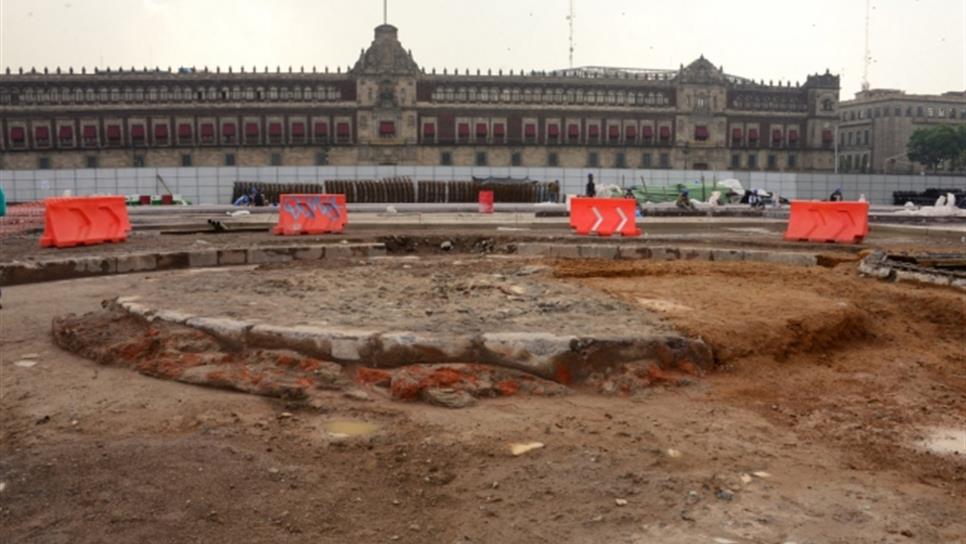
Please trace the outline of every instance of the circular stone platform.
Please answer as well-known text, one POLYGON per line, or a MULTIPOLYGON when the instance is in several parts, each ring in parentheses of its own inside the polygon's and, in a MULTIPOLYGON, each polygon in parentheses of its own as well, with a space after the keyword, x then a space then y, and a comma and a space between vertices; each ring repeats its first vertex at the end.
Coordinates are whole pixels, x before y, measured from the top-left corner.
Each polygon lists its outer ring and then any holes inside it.
POLYGON ((512 368, 564 383, 574 382, 602 368, 634 361, 647 361, 695 370, 712 365, 710 349, 701 341, 684 338, 649 311, 598 291, 555 278, 550 267, 515 259, 386 258, 342 266, 307 264, 215 272, 169 274, 145 283, 139 293, 119 298, 116 305, 126 312, 154 321, 183 325, 208 333, 231 345, 262 349, 289 349, 325 360, 385 368, 416 364, 471 362, 512 368))

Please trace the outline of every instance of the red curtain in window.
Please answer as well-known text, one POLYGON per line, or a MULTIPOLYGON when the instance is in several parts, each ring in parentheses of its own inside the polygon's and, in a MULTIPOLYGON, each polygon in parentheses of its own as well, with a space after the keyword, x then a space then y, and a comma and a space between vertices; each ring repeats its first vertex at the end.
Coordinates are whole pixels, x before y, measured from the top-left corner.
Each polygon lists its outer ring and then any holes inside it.
POLYGON ((828 143, 834 141, 833 131, 831 130, 823 130, 822 137, 824 143, 828 143))
POLYGON ((337 133, 338 137, 343 138, 348 138, 350 134, 350 127, 349 123, 345 122, 341 122, 337 124, 337 133))
POLYGON ((282 133, 282 127, 281 123, 274 122, 269 124, 269 135, 273 137, 281 137, 282 133))
POLYGON ((73 128, 70 126, 61 126, 59 130, 59 139, 62 141, 73 141, 73 128))
POLYGON ((781 130, 779 129, 773 129, 772 134, 772 141, 776 143, 780 143, 783 139, 783 135, 781 130))
POLYGON ((669 140, 671 134, 670 127, 665 126, 661 126, 659 131, 659 135, 661 140, 669 140))
POLYGON ((423 133, 424 137, 430 138, 434 137, 436 132, 435 129, 435 124, 431 123, 423 123, 423 133))
POLYGON ((17 143, 21 143, 25 141, 25 130, 21 127, 13 127, 10 132, 11 140, 12 141, 17 143))
POLYGON ((505 125, 502 123, 494 123, 493 129, 494 137, 499 138, 503 138, 505 135, 505 125))
POLYGON ((627 126, 625 130, 625 136, 627 140, 635 140, 637 135, 637 126, 627 126))
POLYGON ((159 140, 163 140, 167 139, 168 135, 168 126, 165 124, 159 124, 155 126, 155 138, 159 140))
POLYGON ((534 138, 536 135, 536 124, 526 124, 524 128, 524 133, 525 137, 530 138, 534 138))
POLYGON ((548 125, 547 130, 548 128, 548 137, 555 139, 559 137, 559 124, 553 123, 548 125))
POLYGON ((233 123, 224 123, 222 126, 222 135, 226 137, 233 137, 236 132, 236 125, 233 123))
MULTIPOLYGON (((326 137, 328 133, 328 124, 325 122, 315 122, 315 137, 326 137)), ((348 130, 346 130, 346 135, 348 135, 348 130)))
POLYGON ((468 138, 470 132, 469 123, 458 123, 458 136, 461 138, 468 138))
POLYGON ((379 127, 379 134, 382 136, 391 136, 395 134, 395 126, 393 121, 381 121, 379 127))
POLYGON ((257 123, 246 123, 245 127, 245 131, 246 137, 253 138, 258 137, 259 133, 259 127, 257 123))
POLYGON ((48 141, 50 137, 49 131, 49 127, 36 127, 35 132, 35 140, 42 141, 48 141))
POLYGON ((732 139, 736 141, 740 141, 742 138, 742 129, 740 128, 733 128, 732 133, 732 139))
POLYGON ((749 129, 748 134, 748 140, 753 142, 757 142, 759 138, 758 130, 756 129, 749 129))
POLYGON ((695 140, 707 140, 709 136, 708 130, 706 126, 696 126, 695 129, 695 140))
POLYGON ((297 138, 303 138, 305 134, 305 127, 304 123, 300 122, 296 122, 291 125, 291 131, 292 137, 297 138))
POLYGON ((93 140, 97 138, 97 131, 96 126, 90 125, 85 125, 82 130, 83 138, 86 140, 93 140))
POLYGON ((579 125, 575 124, 570 124, 568 127, 568 133, 569 137, 574 139, 579 138, 580 133, 580 129, 579 125))
POLYGON ((614 140, 618 140, 620 137, 620 127, 615 125, 611 125, 608 130, 609 139, 614 140))
POLYGON ((139 124, 131 125, 131 135, 132 139, 139 140, 143 140, 145 137, 145 129, 144 125, 139 124))
POLYGON ((477 138, 486 138, 488 130, 487 123, 476 123, 476 134, 477 138))
POLYGON ((600 129, 598 125, 590 125, 588 128, 588 134, 590 138, 594 139, 598 138, 600 133, 600 129))
POLYGON ((642 129, 642 136, 645 140, 649 140, 653 138, 653 130, 651 126, 644 126, 642 129))
POLYGON ((214 129, 214 125, 211 123, 203 123, 201 126, 201 136, 206 139, 210 139, 214 137, 215 130, 214 129))
POLYGON ((119 141, 121 138, 121 127, 118 125, 107 125, 107 136, 108 140, 113 141, 119 141))
POLYGON ((799 139, 798 131, 796 130, 790 130, 788 134, 788 139, 790 143, 797 143, 799 139))
POLYGON ((178 125, 178 132, 179 138, 187 140, 192 137, 192 125, 187 123, 183 123, 178 125))

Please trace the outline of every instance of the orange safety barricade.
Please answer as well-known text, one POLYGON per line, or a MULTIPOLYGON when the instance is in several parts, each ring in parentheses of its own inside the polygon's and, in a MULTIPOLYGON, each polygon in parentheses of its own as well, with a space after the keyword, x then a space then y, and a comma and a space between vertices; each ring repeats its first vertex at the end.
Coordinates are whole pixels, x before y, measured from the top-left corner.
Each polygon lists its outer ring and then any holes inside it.
POLYGON ((484 214, 490 214, 494 213, 494 191, 480 191, 478 196, 479 202, 479 213, 484 214))
POLYGON ((39 242, 42 247, 56 247, 61 248, 110 242, 124 242, 131 229, 127 210, 125 196, 92 196, 90 197, 58 197, 45 199, 45 231, 39 242))
POLYGON ((600 198, 576 197, 571 199, 570 223, 571 227, 577 234, 582 235, 596 234, 600 236, 609 236, 615 233, 619 233, 623 236, 638 236, 642 233, 636 226, 636 215, 637 205, 636 200, 628 198, 600 198))
POLYGON ((790 216, 788 226, 784 236, 785 240, 821 242, 860 243, 868 233, 868 222, 869 204, 865 202, 792 201, 790 205, 790 216))
POLYGON ((339 233, 343 232, 348 220, 345 195, 319 194, 284 194, 280 196, 279 207, 279 223, 273 230, 274 234, 291 235, 308 234, 339 233))

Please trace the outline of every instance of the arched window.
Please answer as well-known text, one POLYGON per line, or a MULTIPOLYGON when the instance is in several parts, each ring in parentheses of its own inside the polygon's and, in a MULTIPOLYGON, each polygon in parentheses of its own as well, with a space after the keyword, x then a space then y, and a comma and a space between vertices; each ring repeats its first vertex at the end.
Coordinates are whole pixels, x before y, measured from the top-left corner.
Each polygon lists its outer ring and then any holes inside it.
POLYGON ((534 98, 534 95, 533 90, 528 88, 524 90, 524 102, 529 103, 533 102, 534 98))
POLYGON ((336 101, 341 100, 341 90, 335 87, 328 87, 328 96, 329 100, 336 101))
POLYGON ((278 89, 275 87, 270 87, 268 91, 268 99, 271 100, 278 100, 278 89))
POLYGON ((467 97, 467 92, 466 88, 459 88, 457 92, 456 99, 457 101, 462 102, 466 101, 467 97))
POLYGON ((180 87, 175 87, 172 91, 172 100, 175 101, 181 101, 182 99, 182 91, 180 87))
POLYGON ((512 97, 511 95, 512 102, 518 103, 521 102, 522 94, 520 88, 516 87, 512 89, 512 97))
POLYGON ((161 87, 159 92, 160 100, 165 102, 169 100, 170 98, 169 91, 167 87, 161 87))
POLYGON ((133 98, 134 100, 139 102, 144 100, 145 93, 143 88, 139 87, 135 89, 133 98))
POLYGON ((152 87, 148 89, 148 91, 147 96, 149 101, 154 102, 158 100, 158 91, 157 89, 152 87))
POLYGON ((294 87, 293 90, 292 96, 293 100, 298 101, 302 100, 302 89, 299 87, 294 87))
POLYGON ((328 93, 326 87, 322 86, 316 88, 315 95, 315 99, 319 101, 325 101, 328 97, 328 93))
POLYGON ((83 102, 84 100, 84 92, 83 90, 79 88, 75 88, 74 91, 74 101, 77 102, 83 102))
POLYGON ((245 89, 245 99, 248 100, 254 100, 255 96, 255 89, 251 87, 249 87, 245 89))

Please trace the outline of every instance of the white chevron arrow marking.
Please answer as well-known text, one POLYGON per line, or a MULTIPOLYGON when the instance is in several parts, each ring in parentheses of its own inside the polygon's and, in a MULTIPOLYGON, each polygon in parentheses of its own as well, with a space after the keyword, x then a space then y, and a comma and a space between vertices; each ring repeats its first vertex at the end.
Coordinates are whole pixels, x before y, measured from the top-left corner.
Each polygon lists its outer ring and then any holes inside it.
POLYGON ((603 221, 603 217, 599 211, 595 206, 591 208, 597 219, 596 221, 590 230, 590 232, 595 233, 597 232, 599 228, 603 221))
POLYGON ((617 228, 617 232, 623 232, 623 229, 627 222, 628 218, 624 211, 620 208, 617 208, 617 214, 621 217, 621 221, 617 228))

